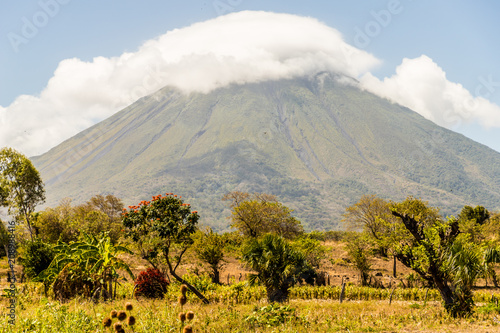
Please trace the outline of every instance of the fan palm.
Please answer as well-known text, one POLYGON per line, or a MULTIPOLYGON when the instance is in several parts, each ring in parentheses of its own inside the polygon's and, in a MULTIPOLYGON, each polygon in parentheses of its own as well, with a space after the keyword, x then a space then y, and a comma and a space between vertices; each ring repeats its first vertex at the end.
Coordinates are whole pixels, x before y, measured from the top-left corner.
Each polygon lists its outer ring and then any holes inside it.
POLYGON ((301 274, 307 267, 307 263, 304 255, 300 252, 293 249, 282 237, 275 235, 269 234, 260 239, 253 239, 244 247, 242 259, 258 274, 251 274, 249 278, 251 284, 259 282, 266 287, 268 302, 282 302, 288 299, 289 288, 298 281, 301 274))

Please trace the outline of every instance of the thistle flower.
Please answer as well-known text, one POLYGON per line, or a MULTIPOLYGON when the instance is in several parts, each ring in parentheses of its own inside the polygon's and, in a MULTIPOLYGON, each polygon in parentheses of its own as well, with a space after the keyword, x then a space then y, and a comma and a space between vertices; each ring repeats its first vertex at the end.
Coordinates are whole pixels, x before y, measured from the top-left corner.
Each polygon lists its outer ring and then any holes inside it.
POLYGON ((117 311, 116 310, 112 310, 110 313, 110 317, 112 318, 116 318, 117 316, 117 311))
POLYGON ((193 331, 193 330, 192 326, 188 325, 184 327, 183 332, 184 333, 192 333, 193 331))
POLYGON ((180 312, 182 313, 179 313, 178 317, 181 322, 185 322, 186 320, 186 313, 180 312))
POLYGON ((193 319, 195 315, 193 311, 188 311, 186 315, 187 320, 193 320, 193 319))
POLYGON ((119 332, 123 330, 123 327, 121 323, 118 322, 114 324, 114 328, 115 332, 119 332))
POLYGON ((181 295, 185 295, 188 289, 187 285, 183 284, 180 286, 180 292, 183 294, 181 295))
POLYGON ((133 305, 129 302, 128 301, 125 305, 126 312, 127 311, 132 311, 133 309, 133 305))
POLYGON ((109 318, 105 318, 103 321, 103 326, 106 327, 110 327, 112 323, 112 319, 108 317, 109 318))
POLYGON ((125 311, 118 311, 118 312, 117 316, 118 320, 122 321, 126 319, 127 317, 127 315, 125 311))
POLYGON ((183 296, 179 296, 178 301, 178 302, 181 307, 185 305, 187 301, 187 300, 186 296, 182 295, 183 296))
POLYGON ((130 316, 129 315, 127 324, 130 326, 134 326, 136 322, 136 320, 134 316, 130 316))

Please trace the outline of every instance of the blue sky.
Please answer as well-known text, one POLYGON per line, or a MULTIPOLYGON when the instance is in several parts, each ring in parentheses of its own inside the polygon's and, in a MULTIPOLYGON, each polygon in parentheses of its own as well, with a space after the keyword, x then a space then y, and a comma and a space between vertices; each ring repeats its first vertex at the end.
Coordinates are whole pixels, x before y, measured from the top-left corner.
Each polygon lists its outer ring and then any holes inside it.
MULTIPOLYGON (((493 1, 432 1, 428 0, 350 1, 273 1, 247 0, 169 1, 149 0, 141 2, 132 0, 108 1, 47 0, 27 1, 3 1, 0 16, 0 123, 0 145, 11 145, 29 154, 42 153, 54 144, 110 114, 109 110, 101 114, 99 107, 78 127, 73 126, 40 146, 24 146, 23 140, 43 141, 50 134, 26 136, 21 134, 32 131, 31 127, 23 128, 23 122, 11 120, 13 112, 22 112, 11 105, 22 95, 39 97, 62 60, 76 58, 84 62, 92 62, 95 57, 118 58, 125 52, 135 53, 147 41, 171 31, 233 12, 252 10, 267 11, 311 17, 340 32, 345 42, 377 58, 380 64, 368 70, 373 78, 367 79, 368 89, 411 106, 415 104, 415 95, 406 95, 411 83, 407 76, 400 75, 387 83, 382 79, 392 77, 405 58, 418 59, 401 67, 401 71, 419 66, 437 75, 443 74, 452 85, 441 82, 436 87, 446 86, 451 91, 457 91, 458 84, 480 101, 463 117, 456 113, 453 121, 444 120, 433 114, 432 106, 424 107, 422 114, 428 113, 432 119, 473 139, 500 151, 500 124, 495 106, 500 105, 500 44, 498 40, 500 3, 493 1), (484 114, 475 118, 484 109, 489 109, 484 114)), ((23 115, 24 119, 42 117, 46 109, 33 106, 33 110, 23 115)), ((432 103, 432 98, 427 91, 428 103, 432 103)), ((62 115, 47 113, 48 118, 62 115)), ((55 129, 48 129, 48 134, 55 129)))

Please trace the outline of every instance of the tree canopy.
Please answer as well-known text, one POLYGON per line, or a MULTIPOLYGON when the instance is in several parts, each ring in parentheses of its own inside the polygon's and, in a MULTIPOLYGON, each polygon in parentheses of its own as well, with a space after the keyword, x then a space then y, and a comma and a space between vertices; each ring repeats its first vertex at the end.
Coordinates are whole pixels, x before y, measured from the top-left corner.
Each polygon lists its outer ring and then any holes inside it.
POLYGON ((245 236, 255 238, 270 232, 286 238, 292 238, 304 232, 300 221, 295 218, 290 214, 294 211, 279 202, 275 196, 263 193, 257 193, 252 195, 242 192, 229 192, 222 200, 229 201, 232 212, 232 226, 237 229, 245 236))
POLYGON ((17 221, 25 221, 32 239, 33 233, 31 221, 31 215, 35 210, 36 205, 45 202, 45 194, 44 185, 39 173, 28 158, 22 154, 11 148, 4 148, 0 150, 0 205, 8 208, 8 212, 15 217, 17 221))

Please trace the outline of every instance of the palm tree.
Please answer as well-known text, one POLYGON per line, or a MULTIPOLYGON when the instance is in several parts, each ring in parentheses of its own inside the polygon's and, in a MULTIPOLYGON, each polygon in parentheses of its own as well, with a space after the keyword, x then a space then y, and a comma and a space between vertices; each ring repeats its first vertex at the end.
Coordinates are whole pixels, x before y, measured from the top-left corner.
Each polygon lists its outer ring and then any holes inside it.
POLYGON ((268 302, 285 302, 288 298, 289 290, 299 279, 300 274, 308 267, 305 257, 302 253, 292 248, 282 237, 276 235, 268 234, 261 239, 253 239, 244 247, 242 259, 258 274, 251 274, 249 278, 251 284, 259 282, 265 286, 267 293, 268 302))

